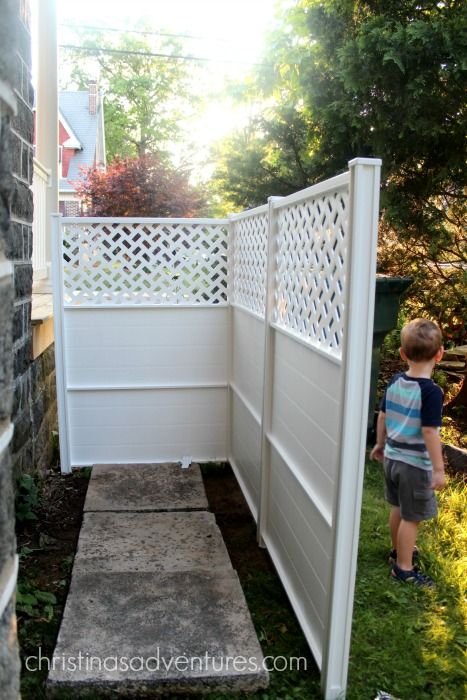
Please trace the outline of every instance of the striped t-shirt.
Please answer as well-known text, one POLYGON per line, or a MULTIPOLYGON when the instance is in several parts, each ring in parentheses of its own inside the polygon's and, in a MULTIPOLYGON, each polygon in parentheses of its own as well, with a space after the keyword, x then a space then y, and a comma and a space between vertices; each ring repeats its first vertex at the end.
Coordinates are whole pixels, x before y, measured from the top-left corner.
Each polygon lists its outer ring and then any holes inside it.
POLYGON ((422 432, 422 427, 439 427, 441 423, 443 400, 443 393, 440 387, 428 378, 417 378, 409 377, 404 373, 400 373, 393 376, 388 384, 381 403, 381 409, 385 414, 387 437, 384 453, 385 457, 403 462, 422 469, 430 470, 432 466, 422 432))

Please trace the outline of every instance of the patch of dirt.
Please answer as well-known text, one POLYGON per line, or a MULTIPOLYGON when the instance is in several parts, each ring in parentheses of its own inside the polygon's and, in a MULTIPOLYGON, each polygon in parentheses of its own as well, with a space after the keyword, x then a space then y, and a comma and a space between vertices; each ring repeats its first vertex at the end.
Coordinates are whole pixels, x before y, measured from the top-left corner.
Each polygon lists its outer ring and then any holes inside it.
MULTIPOLYGON (((20 651, 23 662, 27 657, 40 655, 50 658, 54 649, 70 582, 72 566, 82 520, 82 514, 89 476, 88 472, 78 472, 65 476, 56 471, 50 471, 40 484, 40 506, 34 510, 37 519, 19 523, 17 533, 17 544, 20 557, 20 566, 18 580, 17 616, 20 651), (45 601, 44 595, 50 596, 45 601), (51 603, 50 595, 55 602, 51 603)), ((39 672, 27 672, 24 668, 21 680, 21 696, 23 700, 45 700, 46 664, 39 672)))
POLYGON ((75 554, 82 518, 82 513, 89 477, 78 472, 68 475, 62 475, 57 472, 51 472, 46 476, 41 489, 41 505, 36 512, 37 520, 27 521, 20 526, 17 536, 19 552, 24 548, 34 551, 22 558, 22 568, 34 573, 34 581, 38 588, 59 593, 63 586, 60 582, 63 577, 63 568, 71 568, 70 558, 75 554))
POLYGON ((258 547, 256 539, 256 526, 230 465, 211 467, 209 465, 202 468, 203 480, 210 508, 215 515, 217 523, 220 529, 230 556, 234 569, 236 569, 241 580, 253 571, 276 572, 266 550, 258 547))

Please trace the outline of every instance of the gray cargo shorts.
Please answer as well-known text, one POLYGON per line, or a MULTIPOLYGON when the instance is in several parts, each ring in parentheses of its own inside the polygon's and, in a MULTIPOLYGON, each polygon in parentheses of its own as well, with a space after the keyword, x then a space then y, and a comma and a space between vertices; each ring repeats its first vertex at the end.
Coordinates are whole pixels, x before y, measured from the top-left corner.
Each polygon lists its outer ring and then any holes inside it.
POLYGON ((393 459, 385 458, 384 463, 385 489, 385 498, 391 505, 400 507, 401 518, 408 521, 418 521, 430 519, 437 515, 437 503, 434 491, 431 487, 432 471, 421 469, 393 459))

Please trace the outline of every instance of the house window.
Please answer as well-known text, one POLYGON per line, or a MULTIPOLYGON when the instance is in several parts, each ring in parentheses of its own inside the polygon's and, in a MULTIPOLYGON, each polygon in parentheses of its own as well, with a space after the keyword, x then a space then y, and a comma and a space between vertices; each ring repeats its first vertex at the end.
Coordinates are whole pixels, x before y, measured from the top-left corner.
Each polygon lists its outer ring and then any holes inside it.
POLYGON ((65 216, 81 216, 81 202, 74 200, 67 200, 59 203, 59 211, 65 216), (62 209, 62 204, 63 206, 63 212, 62 209))

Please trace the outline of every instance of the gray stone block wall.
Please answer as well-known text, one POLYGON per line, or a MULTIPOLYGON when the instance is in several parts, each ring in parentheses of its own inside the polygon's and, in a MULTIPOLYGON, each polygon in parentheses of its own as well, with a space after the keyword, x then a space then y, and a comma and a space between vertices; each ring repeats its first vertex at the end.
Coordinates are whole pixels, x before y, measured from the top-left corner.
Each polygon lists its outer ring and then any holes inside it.
MULTIPOLYGON (((15 189, 13 173, 13 162, 16 155, 11 127, 15 102, 14 83, 17 67, 15 52, 15 42, 19 3, 12 0, 0 0, 0 92, 0 598, 11 582, 16 546, 14 527, 14 500, 12 466, 10 451, 11 447, 14 368, 13 346, 14 288, 13 268, 9 260, 11 234, 10 223, 11 206, 15 189)), ((15 595, 0 609, 0 685, 2 697, 6 700, 16 700, 19 693, 19 656, 16 634, 15 595)))
POLYGON ((33 99, 30 77, 31 54, 29 30, 20 14, 22 3, 17 3, 16 21, 12 18, 16 40, 13 77, 17 104, 17 113, 11 122, 10 137, 10 145, 12 156, 13 189, 11 198, 9 235, 6 240, 6 257, 13 262, 14 278, 13 355, 14 388, 13 421, 15 429, 12 447, 12 454, 14 473, 29 472, 34 470, 32 440, 32 411, 29 398, 31 393, 32 331, 31 320, 32 272, 32 233, 33 201, 30 186, 32 179, 33 99))
POLYGON ((31 365, 31 389, 30 402, 32 422, 32 458, 35 471, 41 474, 50 467, 54 454, 52 434, 57 428, 57 407, 54 346, 50 345, 31 365))
MULTIPOLYGON (((31 301, 32 295, 32 231, 33 201, 30 187, 33 173, 33 92, 31 84, 31 47, 28 0, 0 0, 0 500, 0 596, 11 581, 16 545, 14 526, 14 479, 19 473, 44 471, 49 465, 51 456, 51 432, 56 423, 55 371, 52 345, 33 362, 32 355, 31 301)), ((3 700, 17 700, 19 693, 19 660, 14 609, 14 595, 0 611, 0 694, 3 700)))
POLYGON ((16 115, 11 119, 8 138, 8 148, 13 180, 9 207, 10 223, 4 238, 5 255, 14 265, 13 358, 14 391, 12 415, 15 430, 12 445, 13 468, 15 476, 25 472, 41 473, 49 466, 52 455, 51 433, 56 426, 55 372, 52 346, 33 362, 32 355, 31 303, 33 274, 31 257, 33 241, 32 229, 33 201, 30 185, 33 177, 33 114, 32 109, 34 97, 31 81, 31 43, 28 22, 28 3, 24 0, 18 2, 0 1, 10 9, 10 35, 16 39, 10 56, 5 58, 5 73, 15 92, 17 107, 16 115))

